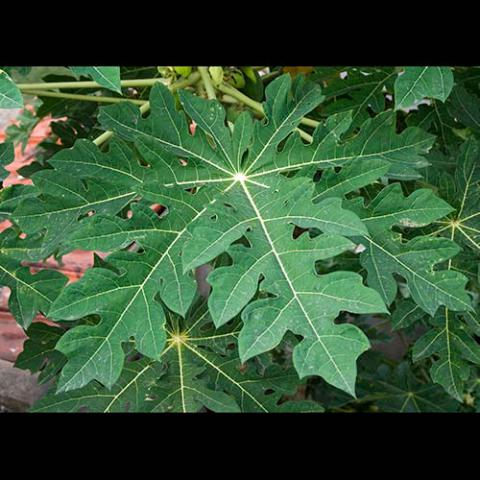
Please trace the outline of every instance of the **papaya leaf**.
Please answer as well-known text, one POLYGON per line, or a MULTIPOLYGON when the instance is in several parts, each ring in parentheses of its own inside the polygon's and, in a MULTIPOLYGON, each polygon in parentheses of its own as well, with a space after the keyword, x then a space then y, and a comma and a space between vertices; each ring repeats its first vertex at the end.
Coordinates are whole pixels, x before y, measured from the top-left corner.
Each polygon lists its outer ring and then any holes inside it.
POLYGON ((9 75, 4 71, 0 69, 0 109, 18 109, 23 107, 24 103, 22 94, 13 81, 9 75))
POLYGON ((397 78, 395 82, 395 109, 404 109, 412 107, 419 101, 425 98, 430 98, 439 99, 444 103, 450 94, 454 84, 454 79, 452 71, 449 67, 428 66, 424 67, 405 67, 405 70, 397 78))
POLYGON ((120 67, 105 66, 77 67, 70 67, 70 70, 76 75, 84 75, 91 78, 102 86, 117 93, 121 93, 120 74, 120 67))

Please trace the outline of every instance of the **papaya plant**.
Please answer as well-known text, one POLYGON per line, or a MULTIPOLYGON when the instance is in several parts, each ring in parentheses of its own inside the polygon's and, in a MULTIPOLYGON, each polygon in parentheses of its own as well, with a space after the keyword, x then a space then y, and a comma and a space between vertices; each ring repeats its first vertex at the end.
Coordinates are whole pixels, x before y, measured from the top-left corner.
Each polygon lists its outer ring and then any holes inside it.
MULTIPOLYGON (((39 381, 49 384, 49 392, 31 410, 35 412, 371 412, 480 411, 479 279, 480 275, 480 71, 478 67, 311 67, 253 66, 68 67, 29 82, 36 68, 4 67, 0 74, 0 109, 20 108, 35 98, 29 124, 51 115, 52 133, 39 146, 36 160, 20 171, 32 184, 8 186, 0 191, 0 218, 11 225, 0 234, 0 284, 10 290, 9 309, 29 336, 15 365, 39 374, 39 381), (50 258, 60 263, 63 256, 77 249, 91 252, 93 265, 74 283, 47 265, 34 274, 29 267, 50 258), (33 321, 40 316, 52 321, 47 324, 33 321)), ((16 144, 27 141, 30 129, 10 136, 0 146, 1 177, 6 178, 16 144)))

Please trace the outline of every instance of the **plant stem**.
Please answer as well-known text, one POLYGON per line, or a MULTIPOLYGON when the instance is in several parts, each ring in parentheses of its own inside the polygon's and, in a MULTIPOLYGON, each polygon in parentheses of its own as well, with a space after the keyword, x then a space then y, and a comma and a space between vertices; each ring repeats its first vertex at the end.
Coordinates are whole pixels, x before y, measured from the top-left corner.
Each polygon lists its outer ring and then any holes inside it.
POLYGON ((69 99, 74 100, 95 102, 102 103, 119 103, 127 101, 138 105, 142 105, 147 102, 143 100, 138 100, 126 98, 121 98, 100 96, 90 95, 72 94, 60 92, 54 92, 39 90, 23 90, 24 95, 35 95, 41 97, 48 97, 69 99))
MULTIPOLYGON (((40 90, 63 89, 92 88, 106 88, 94 81, 73 81, 71 82, 51 82, 29 83, 19 83, 15 85, 21 90, 40 90)), ((164 79, 160 77, 156 77, 154 78, 140 79, 122 80, 120 83, 122 87, 147 87, 152 86, 157 83, 165 83, 164 79)), ((196 82, 200 77, 199 72, 195 72, 190 75, 188 79, 183 80, 177 83, 188 82, 187 85, 191 85, 190 80, 193 76, 196 82)), ((181 86, 177 88, 182 88, 181 86)))
POLYGON ((309 143, 312 143, 313 141, 313 137, 303 130, 299 128, 294 129, 299 133, 301 137, 309 143))
POLYGON ((222 92, 234 98, 235 98, 256 111, 264 115, 264 112, 262 104, 253 100, 233 87, 230 86, 222 82, 217 88, 222 92))
POLYGON ((93 140, 93 143, 98 146, 102 145, 105 142, 112 137, 114 132, 112 131, 105 131, 105 132, 93 140))
POLYGON ((281 70, 276 70, 261 77, 261 80, 263 83, 267 83, 271 81, 283 73, 282 72, 281 70))
MULTIPOLYGON (((29 90, 33 89, 37 90, 62 89, 92 88, 106 88, 94 81, 73 81, 71 82, 51 82, 29 83, 20 83, 15 85, 21 90, 29 90)), ((122 87, 147 87, 159 82, 164 83, 164 80, 160 77, 155 78, 124 80, 120 82, 122 87)))
MULTIPOLYGON (((253 100, 236 89, 226 84, 222 84, 217 88, 221 91, 237 99, 259 112, 264 114, 263 107, 261 103, 253 100)), ((301 124, 315 128, 319 126, 320 122, 305 117, 301 120, 301 124)))
MULTIPOLYGON (((228 95, 235 98, 251 108, 262 115, 265 115, 262 104, 253 100, 239 91, 233 87, 229 86, 225 84, 218 85, 219 90, 228 95)), ((310 126, 315 127, 321 123, 311 119, 303 118, 300 123, 310 126)), ((298 128, 296 128, 302 138, 306 140, 311 143, 313 141, 313 137, 304 131, 298 128)))
MULTIPOLYGON (((195 84, 200 79, 200 75, 198 72, 194 72, 186 79, 175 83, 168 87, 170 91, 174 92, 179 89, 195 84)), ((112 137, 114 133, 113 131, 106 131, 94 140, 93 143, 98 146, 102 145, 106 141, 112 137)), ((150 110, 150 102, 145 102, 139 109, 142 115, 150 110)))
POLYGON ((216 96, 214 87, 207 67, 202 66, 198 66, 198 70, 200 74, 207 93, 208 98, 211 99, 216 99, 216 96))

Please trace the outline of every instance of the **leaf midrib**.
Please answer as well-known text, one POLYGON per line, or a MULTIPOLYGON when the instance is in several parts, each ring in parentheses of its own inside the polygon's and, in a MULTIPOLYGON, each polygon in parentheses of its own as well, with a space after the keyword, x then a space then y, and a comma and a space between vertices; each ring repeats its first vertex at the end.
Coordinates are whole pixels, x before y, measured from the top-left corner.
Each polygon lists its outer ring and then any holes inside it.
POLYGON ((281 258, 276 249, 273 241, 267 228, 261 213, 256 204, 245 183, 246 182, 241 182, 242 187, 257 217, 272 252, 293 295, 294 300, 296 301, 309 324, 316 338, 326 353, 331 363, 332 364, 342 380, 348 392, 351 392, 351 389, 343 374, 336 363, 334 359, 327 348, 304 307, 289 277, 281 258))

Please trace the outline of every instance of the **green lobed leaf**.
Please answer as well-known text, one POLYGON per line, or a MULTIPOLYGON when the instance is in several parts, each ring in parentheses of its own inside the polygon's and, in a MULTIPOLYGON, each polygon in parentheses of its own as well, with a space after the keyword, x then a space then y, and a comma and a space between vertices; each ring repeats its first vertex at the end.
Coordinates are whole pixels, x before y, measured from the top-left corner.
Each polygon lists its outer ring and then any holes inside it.
MULTIPOLYGON (((133 105, 124 103, 101 109, 100 122, 125 140, 134 143, 134 150, 120 142, 104 155, 87 140, 51 158, 51 169, 33 174, 37 197, 13 199, 4 212, 15 222, 14 229, 3 237, 1 246, 13 258, 41 256, 55 252, 62 254, 76 248, 115 252, 89 270, 80 281, 64 289, 50 311, 55 320, 74 321, 93 315, 94 323, 74 326, 59 341, 57 347, 68 359, 56 387, 67 408, 101 411, 104 406, 86 405, 75 389, 93 389, 95 398, 112 389, 119 398, 115 408, 155 411, 229 411, 316 410, 308 401, 295 406, 283 401, 299 383, 298 376, 320 375, 331 384, 355 396, 356 359, 370 346, 366 335, 352 323, 337 323, 341 313, 370 314, 387 312, 380 295, 390 304, 397 293, 397 274, 405 278, 412 298, 424 311, 432 314, 442 305, 464 312, 472 307, 464 288, 466 279, 456 271, 442 270, 435 265, 451 260, 459 249, 451 240, 416 236, 417 231, 449 214, 453 209, 424 188, 405 197, 395 184, 387 186, 365 206, 360 196, 379 191, 378 179, 418 180, 435 137, 417 127, 398 129, 393 111, 382 112, 383 87, 375 89, 368 107, 333 114, 315 130, 312 144, 304 144, 295 131, 301 119, 325 99, 320 88, 299 76, 293 83, 288 75, 271 82, 266 90, 265 121, 253 120, 249 113, 242 113, 233 125, 227 125, 225 112, 218 102, 204 100, 185 91, 179 91, 179 105, 165 86, 158 84, 150 90, 151 113, 144 119, 133 105), (213 289, 208 302, 215 328, 196 345, 188 320, 171 320, 167 308, 185 317, 197 294, 193 270, 221 260, 207 279, 213 289), (162 370, 131 404, 119 394, 135 375, 124 371, 130 364, 121 345, 129 342, 162 370), (270 350, 279 353, 286 333, 298 335, 292 358, 297 374, 290 368, 284 388, 276 389, 285 372, 278 365, 259 368, 270 350), (382 271, 374 273, 369 249, 360 255, 374 289, 365 287, 359 274, 340 270, 361 250, 359 244, 375 246, 382 271), (239 351, 218 344, 234 321, 239 351), (116 190, 126 197, 123 202, 108 204, 116 190), (151 202, 163 205, 160 217, 150 209, 151 202), (188 129, 191 119, 198 126, 194 135, 188 129), (362 123, 365 113, 380 113, 362 123), (25 239, 18 236, 18 227, 28 235, 25 239), (243 325, 233 320, 240 313, 243 325), (59 207, 66 198, 67 210, 59 207), (309 176, 321 177, 315 184, 309 176)), ((398 325, 416 321, 409 318, 398 325)))
POLYGON ((8 304, 10 312, 14 315, 18 323, 24 328, 28 328, 37 313, 41 313, 47 315, 53 302, 67 282, 67 278, 58 271, 50 270, 43 270, 35 274, 30 273, 30 268, 21 266, 19 262, 0 253, 0 285, 9 287, 11 291, 8 304))
POLYGON ((23 107, 24 103, 22 94, 13 81, 9 75, 4 71, 0 69, 0 109, 18 109, 23 107))
POLYGON ((313 185, 306 179, 298 178, 289 181, 278 177, 274 182, 260 186, 243 184, 236 189, 231 189, 222 200, 209 208, 209 216, 193 230, 193 238, 185 246, 183 256, 184 266, 187 270, 207 262, 226 249, 234 260, 233 267, 218 268, 208 279, 214 288, 208 303, 216 325, 222 325, 238 314, 256 292, 260 276, 264 277, 260 290, 274 294, 274 298, 251 303, 242 315, 245 325, 240 335, 239 344, 241 359, 245 360, 276 347, 288 329, 306 338, 294 351, 294 363, 301 376, 317 374, 353 395, 356 357, 369 347, 368 341, 354 325, 335 325, 331 322, 341 310, 370 313, 385 311, 378 294, 363 287, 359 275, 340 271, 323 277, 316 277, 313 267, 315 261, 333 256, 355 246, 339 235, 355 235, 366 231, 360 221, 349 212, 341 209, 339 199, 327 199, 314 210, 310 199, 313 185), (325 235, 313 239, 304 236, 294 241, 292 227, 289 223, 305 228, 319 228, 325 235), (228 246, 244 234, 251 248, 238 245, 228 246), (343 354, 346 348, 349 352, 348 356, 343 354), (225 205, 236 206, 225 209, 225 205))
POLYGON ((163 204, 173 208, 172 214, 160 219, 150 208, 137 206, 131 220, 113 221, 106 217, 86 219, 73 240, 75 247, 91 248, 103 245, 112 249, 130 243, 135 238, 144 249, 140 252, 118 251, 105 259, 117 272, 103 268, 88 269, 81 280, 65 289, 55 303, 50 314, 52 318, 60 320, 74 320, 90 314, 98 314, 101 318, 100 325, 76 327, 63 336, 57 348, 69 357, 69 361, 63 370, 59 383, 59 389, 67 391, 85 385, 93 378, 108 386, 112 386, 121 373, 124 356, 120 345, 131 336, 136 338, 139 352, 154 359, 161 355, 166 340, 164 328, 165 316, 161 305, 155 298, 158 293, 170 309, 185 315, 197 290, 192 274, 182 275, 180 257, 182 241, 188 234, 186 226, 202 211, 202 204, 208 199, 203 191, 196 195, 180 192, 158 193, 156 198, 161 199, 163 204), (174 207, 178 204, 190 206, 177 215, 174 207), (109 369, 103 368, 107 361, 109 369), (112 237, 112 227, 116 236, 112 237), (140 222, 144 227, 138 229, 140 222))
POLYGON ((386 92, 393 90, 394 69, 387 67, 382 68, 374 67, 324 67, 316 69, 315 77, 320 81, 324 81, 327 85, 323 92, 327 98, 324 107, 321 111, 322 115, 330 115, 343 112, 352 111, 352 122, 348 131, 352 131, 366 121, 370 116, 370 112, 379 113, 385 110, 386 104, 385 98, 386 92))
POLYGON ((165 348, 157 361, 146 359, 131 359, 127 361, 117 382, 109 390, 96 381, 80 389, 56 394, 52 392, 34 405, 33 412, 75 412, 79 411, 104 412, 144 411, 149 412, 197 412, 206 408, 212 411, 223 412, 316 411, 323 411, 319 405, 311 401, 286 401, 283 397, 294 392, 298 384, 297 376, 290 370, 283 370, 277 366, 267 368, 262 371, 252 363, 241 366, 234 348, 238 332, 235 323, 219 331, 215 331, 204 305, 200 304, 191 311, 185 320, 173 315, 167 315, 167 330, 168 339, 165 348))
POLYGON ((429 165, 423 156, 429 151, 435 140, 434 136, 417 127, 410 127, 396 134, 396 117, 393 111, 386 111, 364 122, 357 134, 342 141, 342 135, 347 131, 351 124, 351 112, 339 113, 328 118, 324 125, 320 125, 314 132, 314 139, 312 143, 305 145, 298 135, 293 135, 289 138, 280 154, 274 157, 263 165, 256 166, 251 178, 267 174, 291 170, 298 168, 324 168, 340 166, 350 163, 358 163, 376 159, 390 162, 390 168, 387 173, 390 178, 402 180, 416 179, 422 175, 417 170, 429 165))
POLYGON ((4 167, 10 165, 14 160, 14 148, 13 143, 9 142, 4 143, 0 144, 0 181, 9 176, 9 172, 4 169, 4 167))
POLYGON ((454 322, 454 316, 446 308, 436 319, 441 326, 431 329, 416 342, 413 349, 413 360, 418 361, 433 355, 437 358, 433 363, 430 372, 433 382, 440 384, 450 395, 459 401, 463 400, 464 385, 470 374, 470 362, 479 366, 480 362, 480 346, 467 332, 457 326, 458 322, 454 322))
POLYGON ((424 383, 412 373, 408 364, 404 362, 394 368, 389 368, 385 365, 380 366, 374 374, 365 375, 360 383, 362 394, 361 401, 372 401, 383 412, 401 413, 444 412, 455 412, 458 408, 457 404, 441 390, 439 386, 424 383))
POLYGON ((480 99, 477 95, 470 93, 463 85, 457 85, 453 90, 451 95, 447 103, 448 112, 458 122, 459 122, 465 126, 470 128, 477 133, 480 132, 480 99))
POLYGON ((44 169, 32 175, 32 179, 40 195, 34 198, 25 198, 12 213, 12 217, 22 230, 29 235, 45 231, 43 243, 42 257, 48 256, 75 230, 81 218, 90 214, 117 213, 137 196, 136 190, 143 181, 148 168, 141 166, 133 156, 131 150, 123 143, 114 140, 108 153, 103 153, 91 142, 83 139, 76 142, 74 148, 61 151, 48 160, 53 169, 44 169))
POLYGON ((97 66, 83 67, 76 66, 78 67, 70 67, 70 70, 76 75, 84 75, 91 78, 102 86, 110 90, 121 93, 120 72, 120 67, 110 66, 97 66))
POLYGON ((450 94, 454 84, 454 78, 450 67, 428 66, 424 67, 405 67, 404 72, 399 75, 395 82, 395 109, 405 109, 411 107, 424 98, 434 98, 445 102, 450 94))
POLYGON ((140 412, 145 408, 146 398, 151 387, 161 374, 162 365, 145 358, 140 360, 131 361, 126 364, 118 381, 111 389, 106 389, 99 382, 94 382, 82 388, 70 392, 59 394, 50 393, 37 402, 30 411, 35 413, 64 412, 99 412, 103 413, 134 412, 140 412))
POLYGON ((401 236, 390 229, 395 226, 410 228, 417 228, 427 225, 451 212, 452 208, 446 202, 435 196, 431 190, 425 189, 417 190, 407 197, 403 196, 401 187, 397 182, 384 188, 366 208, 359 202, 350 202, 351 207, 359 214, 368 228, 370 235, 359 240, 366 248, 359 259, 368 272, 368 284, 377 290, 388 305, 393 302, 398 289, 394 274, 398 274, 405 278, 414 301, 426 312, 433 316, 441 304, 459 312, 472 309, 470 298, 464 289, 467 279, 461 273, 445 270, 435 271, 434 266, 444 262, 455 256, 461 250, 452 240, 418 236, 406 242, 401 242, 401 236))
POLYGON ((28 370, 32 373, 39 373, 38 379, 39 383, 44 384, 54 379, 63 366, 66 359, 59 351, 55 350, 56 344, 65 331, 57 326, 53 326, 38 322, 33 324, 28 328, 27 333, 28 338, 24 344, 24 348, 17 358, 14 366, 21 369, 28 370))
POLYGON ((413 301, 409 299, 397 302, 396 307, 393 313, 391 318, 392 326, 393 330, 398 330, 407 328, 415 323, 424 317, 425 317, 425 313, 420 306, 413 301))
MULTIPOLYGON (((366 232, 360 221, 346 211, 336 210, 340 204, 337 199, 328 199, 315 216, 305 211, 311 207, 306 195, 304 211, 298 206, 298 214, 292 211, 291 218, 279 219, 277 227, 275 217, 264 217, 261 211, 263 205, 254 198, 265 190, 281 188, 283 194, 288 187, 282 187, 282 179, 275 171, 273 175, 262 174, 262 179, 244 182, 235 167, 244 169, 247 175, 249 170, 277 156, 278 146, 298 124, 301 118, 322 99, 319 88, 304 81, 301 77, 293 83, 290 95, 291 80, 287 75, 271 83, 267 89, 265 109, 269 121, 252 123, 248 116, 241 116, 232 136, 225 123, 221 107, 214 101, 205 101, 185 92, 179 94, 185 110, 198 126, 194 137, 189 133, 185 115, 177 111, 171 93, 163 86, 155 85, 150 96, 151 115, 143 120, 131 106, 125 104, 104 108, 101 114, 101 122, 128 140, 133 140, 148 163, 155 158, 165 166, 161 177, 164 185, 185 188, 196 185, 227 184, 223 194, 216 194, 212 203, 190 229, 195 239, 184 246, 182 260, 185 273, 212 259, 227 249, 230 244, 242 236, 250 224, 256 224, 255 235, 259 236, 259 244, 252 250, 264 253, 266 264, 273 261, 282 285, 281 292, 285 291, 292 315, 298 310, 302 316, 309 317, 303 304, 310 303, 314 309, 316 293, 312 292, 301 302, 296 298, 298 287, 293 290, 294 295, 291 303, 292 288, 288 286, 291 280, 282 263, 278 265, 277 247, 287 250, 287 246, 274 246, 272 240, 282 232, 279 228, 290 220, 299 226, 310 227, 315 226, 335 235, 342 234, 353 235, 366 232), (228 222, 225 217, 211 238, 199 233, 216 213, 215 207, 243 203, 242 214, 247 214, 250 218, 232 218, 228 222), (189 161, 185 167, 175 157, 189 161), (271 220, 270 227, 266 229, 261 226, 271 220), (232 223, 234 227, 226 232, 222 231, 232 223), (331 222, 332 215, 339 217, 335 222, 331 222)), ((324 326, 328 331, 325 342, 330 341, 333 330, 344 332, 352 355, 344 364, 345 375, 335 363, 331 364, 328 351, 340 348, 335 345, 326 345, 320 338, 320 328, 304 326, 294 327, 304 335, 308 332, 317 342, 310 351, 318 356, 317 365, 326 364, 325 374, 352 394, 355 369, 350 363, 368 347, 368 341, 352 326, 324 326)), ((346 302, 345 308, 353 310, 383 311, 384 307, 375 293, 367 290, 359 284, 360 277, 348 275, 339 282, 347 289, 353 285, 353 291, 368 296, 364 303, 355 294, 352 303, 341 296, 338 305, 332 307, 325 316, 333 319, 342 308, 342 301, 346 302)), ((286 324, 279 324, 274 336, 275 340, 258 351, 248 349, 248 342, 239 346, 244 359, 249 358, 243 352, 248 350, 251 357, 277 345, 288 328, 286 324)), ((221 321, 214 316, 217 325, 236 315, 255 292, 259 273, 256 280, 252 281, 243 296, 243 304, 236 303, 221 321)), ((334 245, 334 239, 325 238, 322 255, 344 251, 346 243, 340 249, 334 245)), ((299 353, 296 364, 303 375, 307 374, 306 365, 299 353)), ((308 181, 293 187, 293 192, 302 192, 307 185, 308 181)), ((306 326, 311 318, 305 318, 306 326)))
MULTIPOLYGON (((448 260, 448 272, 452 274, 459 272, 468 276, 471 284, 478 275, 478 253, 480 253, 478 231, 480 226, 478 222, 480 193, 479 185, 480 171, 478 167, 479 149, 477 139, 469 138, 460 148, 453 160, 455 161, 454 176, 450 176, 440 183, 440 190, 455 208, 448 218, 438 224, 431 236, 440 235, 457 242, 464 247, 463 254, 448 260)), ((463 401, 467 381, 473 370, 472 364, 479 364, 479 349, 474 335, 478 334, 478 304, 476 310, 472 309, 456 314, 448 309, 442 309, 431 322, 433 326, 415 345, 413 351, 415 360, 431 357, 433 361, 430 371, 432 381, 439 384, 453 397, 459 401, 463 401)), ((473 293, 474 304, 476 301, 473 293)))

